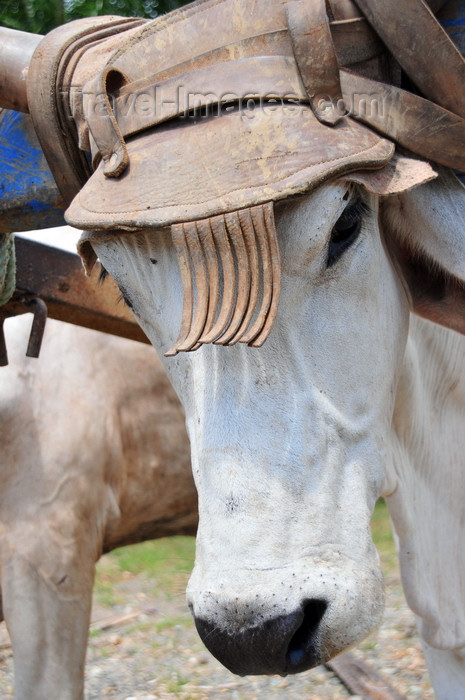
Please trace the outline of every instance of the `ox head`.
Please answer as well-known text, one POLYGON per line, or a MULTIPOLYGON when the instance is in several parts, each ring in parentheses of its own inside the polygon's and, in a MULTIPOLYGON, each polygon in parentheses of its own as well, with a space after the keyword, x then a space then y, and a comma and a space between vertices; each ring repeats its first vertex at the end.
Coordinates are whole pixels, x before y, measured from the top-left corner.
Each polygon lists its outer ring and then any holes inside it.
MULTIPOLYGON (((165 359, 166 369, 185 409, 200 510, 196 560, 188 589, 188 601, 201 636, 212 653, 233 672, 243 674, 299 672, 321 663, 361 640, 379 621, 383 606, 383 587, 377 554, 370 536, 370 517, 376 500, 386 489, 386 469, 393 404, 408 331, 409 310, 414 306, 424 315, 458 328, 463 302, 454 273, 450 244, 457 245, 457 230, 438 237, 431 222, 437 195, 450 191, 441 185, 425 185, 403 195, 398 194, 380 208, 376 179, 364 174, 327 183, 305 196, 275 205, 276 225, 282 260, 282 292, 273 330, 263 347, 205 345, 198 350, 165 359)), ((162 355, 174 344, 180 322, 183 294, 178 262, 170 232, 145 232, 93 241, 93 247, 106 269, 113 275, 149 338, 162 355)), ((461 184, 450 184, 465 198, 461 184)))

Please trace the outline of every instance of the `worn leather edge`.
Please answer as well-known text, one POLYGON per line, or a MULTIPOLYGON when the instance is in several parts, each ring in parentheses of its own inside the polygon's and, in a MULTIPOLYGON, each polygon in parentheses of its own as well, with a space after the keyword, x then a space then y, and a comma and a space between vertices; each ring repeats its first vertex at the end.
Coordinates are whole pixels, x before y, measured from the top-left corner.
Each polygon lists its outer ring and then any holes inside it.
POLYGON ((47 34, 35 50, 29 67, 27 88, 29 109, 38 139, 61 194, 67 204, 71 201, 91 174, 85 154, 79 150, 76 130, 70 132, 70 123, 64 123, 62 113, 61 92, 63 88, 60 82, 59 75, 70 56, 82 46, 82 41, 89 43, 126 30, 145 20, 107 16, 73 21, 47 34))

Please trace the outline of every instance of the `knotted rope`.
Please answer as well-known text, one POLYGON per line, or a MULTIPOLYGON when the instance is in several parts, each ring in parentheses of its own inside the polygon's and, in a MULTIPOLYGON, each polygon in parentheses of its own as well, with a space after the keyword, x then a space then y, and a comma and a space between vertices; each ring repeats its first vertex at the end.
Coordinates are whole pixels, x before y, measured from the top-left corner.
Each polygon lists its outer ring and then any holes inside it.
POLYGON ((10 233, 0 234, 0 306, 6 304, 12 296, 15 289, 16 281, 16 264, 14 240, 14 234, 10 233))

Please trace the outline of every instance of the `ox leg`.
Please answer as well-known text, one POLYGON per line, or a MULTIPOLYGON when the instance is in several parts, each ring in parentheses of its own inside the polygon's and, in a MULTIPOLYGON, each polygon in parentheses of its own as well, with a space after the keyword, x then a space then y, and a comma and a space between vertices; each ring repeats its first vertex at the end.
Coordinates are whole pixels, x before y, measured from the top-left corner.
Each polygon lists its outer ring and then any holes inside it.
POLYGON ((78 588, 65 575, 61 581, 52 581, 42 574, 23 557, 11 557, 4 565, 2 573, 2 586, 4 614, 12 645, 15 674, 15 700, 82 700, 84 696, 84 668, 91 608, 94 565, 91 571, 84 572, 84 562, 80 568, 78 588))
POLYGON ((463 654, 456 653, 452 650, 445 650, 435 649, 422 640, 424 654, 431 680, 436 696, 437 700, 463 700, 465 691, 465 658, 463 654))

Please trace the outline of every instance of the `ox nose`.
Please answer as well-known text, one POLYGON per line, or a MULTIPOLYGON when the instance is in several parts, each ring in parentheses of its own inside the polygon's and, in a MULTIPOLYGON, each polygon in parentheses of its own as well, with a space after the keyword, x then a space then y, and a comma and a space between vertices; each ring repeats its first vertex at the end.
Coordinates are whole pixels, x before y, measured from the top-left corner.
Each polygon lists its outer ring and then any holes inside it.
POLYGON ((307 601, 295 612, 264 621, 258 625, 232 631, 220 629, 215 623, 199 618, 194 618, 198 632, 208 650, 225 666, 232 672, 238 675, 278 674, 283 675, 305 671, 322 663, 318 631, 321 620, 327 608, 327 604, 324 600, 312 599, 307 601))

